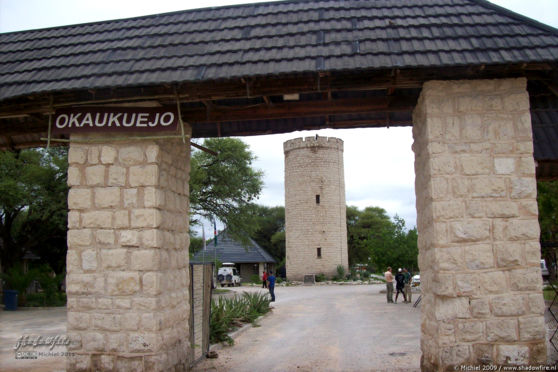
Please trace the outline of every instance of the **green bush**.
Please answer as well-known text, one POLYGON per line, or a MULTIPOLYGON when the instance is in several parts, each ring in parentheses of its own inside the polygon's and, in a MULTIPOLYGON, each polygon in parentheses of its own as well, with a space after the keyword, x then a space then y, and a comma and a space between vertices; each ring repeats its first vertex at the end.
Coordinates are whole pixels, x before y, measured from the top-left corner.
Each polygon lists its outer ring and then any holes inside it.
POLYGON ((315 276, 315 281, 318 282, 323 282, 327 281, 327 279, 325 275, 326 274, 320 273, 315 276))
POLYGON ((258 274, 252 274, 250 278, 250 282, 258 284, 262 284, 262 281, 258 274))
POLYGON ((270 310, 269 306, 270 300, 267 293, 252 293, 244 292, 241 297, 228 298, 220 297, 217 301, 212 300, 211 305, 210 328, 210 343, 226 342, 231 345, 235 342, 227 333, 241 326, 245 323, 254 323, 257 318, 270 310))
POLYGON ((370 277, 370 273, 367 271, 365 271, 361 273, 361 278, 366 279, 368 279, 370 277))
POLYGON ((22 306, 63 306, 67 303, 65 293, 60 292, 58 288, 65 275, 65 274, 55 275, 49 264, 44 264, 37 268, 33 268, 24 274, 22 269, 19 265, 11 268, 4 274, 2 274, 2 278, 6 281, 5 289, 14 289, 18 291, 18 304, 22 306), (35 279, 40 283, 41 292, 27 294, 26 291, 29 286, 35 279))

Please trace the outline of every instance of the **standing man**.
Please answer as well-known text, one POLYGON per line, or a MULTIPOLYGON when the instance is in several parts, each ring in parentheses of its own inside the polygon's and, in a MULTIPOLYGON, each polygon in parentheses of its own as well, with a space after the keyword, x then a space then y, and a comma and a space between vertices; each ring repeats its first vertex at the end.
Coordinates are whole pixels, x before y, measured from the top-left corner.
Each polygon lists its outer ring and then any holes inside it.
POLYGON ((262 277, 262 288, 267 288, 267 282, 268 276, 267 271, 264 270, 262 277))
POLYGON ((404 291, 405 282, 405 278, 402 272, 402 268, 399 268, 397 273, 395 277, 396 285, 396 290, 395 303, 397 303, 397 301, 399 293, 403 294, 404 302, 408 301, 406 299, 406 297, 404 291))
POLYGON ((406 297, 406 302, 411 303, 412 301, 412 293, 411 282, 412 276, 411 272, 404 268, 403 270, 403 274, 405 278, 405 284, 404 293, 406 297))
POLYGON ((274 302, 275 300, 274 288, 276 279, 271 270, 267 278, 267 282, 269 291, 271 298, 271 302, 274 302))
POLYGON ((388 267, 386 272, 384 274, 386 283, 387 295, 387 302, 389 303, 393 303, 393 284, 394 278, 392 272, 392 268, 388 267))

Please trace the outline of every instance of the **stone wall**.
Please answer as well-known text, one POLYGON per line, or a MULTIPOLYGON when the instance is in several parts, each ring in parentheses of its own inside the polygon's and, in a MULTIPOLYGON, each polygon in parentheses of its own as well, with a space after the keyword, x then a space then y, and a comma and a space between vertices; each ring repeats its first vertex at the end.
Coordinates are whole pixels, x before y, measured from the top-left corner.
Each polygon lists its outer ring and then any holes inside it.
POLYGON ((419 265, 421 270, 422 302, 422 367, 424 371, 451 370, 455 366, 488 363, 504 365, 545 364, 546 359, 544 311, 540 265, 539 227, 537 218, 536 185, 529 101, 525 79, 475 81, 432 81, 425 84, 414 114, 414 142, 419 245, 419 265))
MULTIPOLYGON (((69 359, 68 370, 158 371, 171 369, 186 370, 189 362, 189 316, 190 312, 188 254, 188 195, 189 145, 179 140, 148 140, 125 142, 112 142, 109 136, 104 143, 70 143, 68 181, 70 188, 68 199, 69 211, 68 222, 67 284, 68 334, 74 344, 68 349, 76 356, 69 359)), ((84 139, 73 135, 72 140, 84 139)))
POLYGON ((343 159, 343 141, 337 138, 317 137, 308 137, 290 140, 284 143, 285 163, 285 201, 286 235, 286 270, 288 279, 302 281, 305 274, 317 274, 321 273, 332 276, 337 274, 336 266, 341 265, 348 271, 348 261, 345 194, 343 159), (317 248, 321 249, 321 258, 317 257, 317 248), (316 202, 317 195, 319 195, 319 203, 316 202))

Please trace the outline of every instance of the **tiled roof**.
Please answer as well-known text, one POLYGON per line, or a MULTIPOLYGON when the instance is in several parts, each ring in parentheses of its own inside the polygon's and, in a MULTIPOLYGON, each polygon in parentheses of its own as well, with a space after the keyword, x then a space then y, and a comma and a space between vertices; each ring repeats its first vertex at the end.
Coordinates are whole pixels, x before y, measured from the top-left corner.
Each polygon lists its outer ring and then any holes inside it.
POLYGON ((211 243, 204 252, 204 250, 197 252, 191 260, 192 263, 197 263, 210 262, 216 257, 220 262, 243 263, 259 263, 263 262, 268 263, 275 263, 275 260, 260 246, 250 238, 247 244, 244 244, 232 238, 225 230, 217 235, 217 245, 216 247, 211 243))
POLYGON ((509 64, 558 61, 558 31, 480 0, 311 0, 307 1, 285 1, 183 11, 135 18, 0 34, 0 100, 29 94, 79 89, 134 86, 309 72, 422 67, 429 68, 489 64, 509 64))

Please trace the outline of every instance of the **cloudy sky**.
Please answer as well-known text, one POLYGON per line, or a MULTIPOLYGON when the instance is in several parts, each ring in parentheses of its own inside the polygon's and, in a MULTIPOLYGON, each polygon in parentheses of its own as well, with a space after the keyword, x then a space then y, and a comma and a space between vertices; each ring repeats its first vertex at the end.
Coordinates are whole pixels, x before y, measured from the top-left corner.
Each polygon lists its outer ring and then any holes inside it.
MULTIPOLYGON (((344 155, 346 194, 347 204, 363 208, 367 206, 381 206, 392 216, 396 214, 404 218, 408 227, 414 227, 416 222, 414 183, 414 156, 411 149, 412 137, 411 128, 376 128, 372 129, 330 130, 295 132, 287 134, 250 137, 243 138, 257 157, 255 166, 265 172, 265 187, 258 203, 270 206, 284 205, 284 192, 283 183, 284 171, 282 143, 287 140, 303 136, 312 136, 316 134, 341 138, 345 143, 344 155)), ((154 14, 186 9, 255 2, 238 0, 199 0, 195 1, 161 0, 98 0, 92 1, 76 0, 0 0, 0 32, 7 32, 154 14)), ((539 21, 558 28, 558 0, 493 0, 494 3, 539 21)), ((211 229, 207 223, 206 231, 211 229)))

